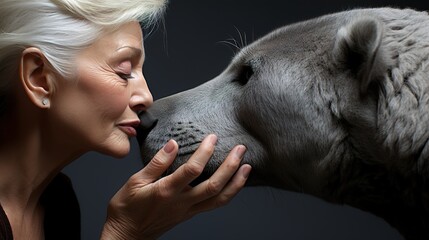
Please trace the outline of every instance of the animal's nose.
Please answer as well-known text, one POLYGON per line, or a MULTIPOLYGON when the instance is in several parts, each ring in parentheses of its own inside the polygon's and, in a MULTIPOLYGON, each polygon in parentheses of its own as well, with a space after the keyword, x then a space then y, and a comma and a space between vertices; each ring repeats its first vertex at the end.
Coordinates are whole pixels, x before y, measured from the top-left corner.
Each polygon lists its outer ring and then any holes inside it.
POLYGON ((140 123, 139 127, 137 129, 137 138, 139 145, 142 145, 143 141, 145 140, 147 136, 150 132, 156 125, 158 121, 158 119, 154 118, 150 113, 146 111, 143 111, 139 113, 140 123))

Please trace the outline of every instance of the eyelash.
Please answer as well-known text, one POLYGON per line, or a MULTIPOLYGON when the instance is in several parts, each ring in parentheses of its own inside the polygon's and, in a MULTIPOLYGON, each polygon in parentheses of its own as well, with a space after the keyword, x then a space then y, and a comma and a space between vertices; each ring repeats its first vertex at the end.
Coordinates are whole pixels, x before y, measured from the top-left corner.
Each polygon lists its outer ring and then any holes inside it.
POLYGON ((133 78, 132 74, 118 73, 117 74, 118 76, 124 80, 128 80, 133 78))

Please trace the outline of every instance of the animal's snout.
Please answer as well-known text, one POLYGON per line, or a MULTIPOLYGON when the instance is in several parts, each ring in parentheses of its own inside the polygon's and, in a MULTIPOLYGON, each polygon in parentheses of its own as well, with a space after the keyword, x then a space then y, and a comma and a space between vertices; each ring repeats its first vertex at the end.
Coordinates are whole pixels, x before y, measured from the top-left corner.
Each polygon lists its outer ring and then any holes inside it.
POLYGON ((139 112, 140 123, 139 127, 137 129, 138 134, 137 135, 137 139, 140 145, 141 145, 146 138, 150 132, 156 125, 158 121, 158 119, 154 118, 149 112, 145 111, 140 113, 139 112))

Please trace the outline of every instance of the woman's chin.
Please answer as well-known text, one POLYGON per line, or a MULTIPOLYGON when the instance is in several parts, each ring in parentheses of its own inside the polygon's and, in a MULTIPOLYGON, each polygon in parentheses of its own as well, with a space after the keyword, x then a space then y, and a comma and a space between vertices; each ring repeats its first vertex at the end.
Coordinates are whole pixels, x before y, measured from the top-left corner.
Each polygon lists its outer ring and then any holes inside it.
POLYGON ((100 152, 103 154, 111 156, 115 158, 123 158, 127 156, 129 154, 130 150, 130 142, 127 138, 126 140, 118 141, 112 143, 106 146, 105 146, 103 150, 99 151, 100 152))

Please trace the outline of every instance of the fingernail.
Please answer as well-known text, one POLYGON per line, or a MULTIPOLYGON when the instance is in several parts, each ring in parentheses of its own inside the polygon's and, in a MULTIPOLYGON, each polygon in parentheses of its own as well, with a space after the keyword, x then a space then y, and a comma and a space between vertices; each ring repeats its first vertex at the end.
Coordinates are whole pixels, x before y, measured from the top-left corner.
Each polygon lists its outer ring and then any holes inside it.
POLYGON ((249 177, 252 167, 249 165, 243 165, 242 168, 242 174, 243 178, 247 179, 249 177))
POLYGON ((237 157, 237 158, 242 159, 242 156, 243 158, 245 151, 246 153, 246 147, 242 145, 240 145, 235 148, 235 153, 237 157))
POLYGON ((209 141, 212 145, 216 145, 217 141, 217 136, 213 134, 211 134, 207 137, 209 137, 209 141))
POLYGON ((173 145, 175 145, 173 140, 169 140, 166 145, 165 145, 163 149, 165 153, 169 154, 170 153, 174 150, 175 146, 173 145))

